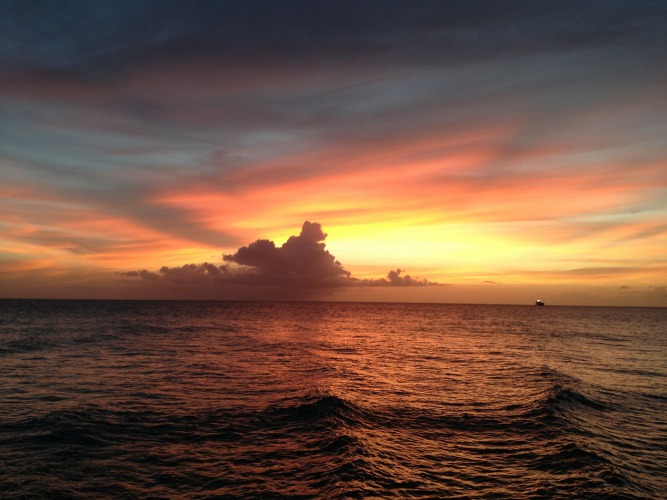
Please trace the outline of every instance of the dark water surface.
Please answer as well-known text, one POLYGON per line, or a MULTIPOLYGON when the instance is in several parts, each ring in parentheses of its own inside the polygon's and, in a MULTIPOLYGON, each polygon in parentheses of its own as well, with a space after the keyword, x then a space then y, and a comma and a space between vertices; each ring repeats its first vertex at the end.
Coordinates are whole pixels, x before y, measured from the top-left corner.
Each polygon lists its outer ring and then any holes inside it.
POLYGON ((664 498, 667 494, 667 309, 315 303, 23 301, 0 300, 0 497, 60 498, 292 498, 664 498))

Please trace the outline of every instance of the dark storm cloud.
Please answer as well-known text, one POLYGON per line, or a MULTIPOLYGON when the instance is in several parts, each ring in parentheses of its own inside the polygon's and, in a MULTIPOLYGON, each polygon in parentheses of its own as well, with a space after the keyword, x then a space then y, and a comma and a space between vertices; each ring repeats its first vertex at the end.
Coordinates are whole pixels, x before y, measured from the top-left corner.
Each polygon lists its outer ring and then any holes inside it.
POLYGON ((421 286, 438 284, 420 278, 402 275, 402 269, 390 270, 386 278, 371 280, 360 280, 352 277, 350 272, 345 269, 325 247, 326 234, 319 223, 305 221, 298 236, 291 236, 282 246, 277 247, 273 241, 261 239, 240 248, 233 254, 225 254, 222 259, 230 265, 217 266, 207 262, 200 264, 188 264, 176 268, 162 267, 157 273, 144 270, 121 273, 125 277, 136 278, 159 285, 209 287, 234 285, 255 286, 271 286, 287 289, 330 289, 357 286, 373 287, 380 286, 421 286))
POLYGON ((382 1, 303 0, 286 2, 265 1, 117 1, 87 0, 52 2, 14 0, 2 2, 0 58, 6 65, 26 69, 67 69, 96 71, 109 63, 167 56, 284 59, 320 57, 368 60, 368 57, 421 63, 466 60, 497 55, 502 52, 551 50, 608 43, 659 28, 667 10, 664 2, 558 2, 382 1))
POLYGON ((344 285, 349 282, 350 275, 325 247, 324 241, 327 235, 322 231, 320 224, 306 221, 302 226, 301 233, 297 236, 292 236, 280 247, 276 247, 273 241, 267 240, 258 240, 251 244, 238 249, 234 254, 224 255, 224 260, 255 270, 257 279, 264 284, 291 284, 307 286, 322 286, 327 287, 344 285))

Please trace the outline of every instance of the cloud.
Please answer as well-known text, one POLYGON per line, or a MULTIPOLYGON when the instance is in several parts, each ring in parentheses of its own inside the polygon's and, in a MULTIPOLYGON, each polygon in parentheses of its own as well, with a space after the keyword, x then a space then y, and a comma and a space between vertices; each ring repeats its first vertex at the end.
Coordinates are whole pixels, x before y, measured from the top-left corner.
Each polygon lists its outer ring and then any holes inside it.
POLYGON ((143 270, 119 273, 124 277, 139 279, 150 284, 174 287, 200 287, 213 290, 217 287, 239 286, 274 287, 281 289, 306 291, 352 287, 422 286, 438 284, 421 278, 401 274, 405 271, 398 269, 389 271, 386 278, 374 279, 355 279, 326 248, 324 241, 327 236, 319 223, 304 221, 299 236, 290 236, 288 240, 279 247, 271 240, 261 239, 240 248, 235 253, 223 255, 223 259, 227 264, 218 266, 207 262, 199 264, 187 264, 180 267, 161 267, 158 272, 143 270))
POLYGON ((151 282, 161 282, 176 285, 195 285, 223 283, 228 272, 227 266, 217 266, 207 262, 200 264, 187 264, 181 267, 175 268, 171 268, 164 266, 159 270, 159 273, 151 272, 146 270, 125 272, 121 274, 127 277, 138 278, 151 282))
POLYGON ((624 285, 620 287, 621 292, 618 297, 618 301, 619 305, 628 306, 637 306, 664 307, 667 303, 667 287, 663 286, 650 286, 646 289, 635 287, 631 287, 624 285))
POLYGON ((387 278, 361 280, 359 283, 364 286, 415 286, 438 285, 438 283, 429 281, 418 277, 413 277, 409 275, 400 275, 405 271, 398 269, 389 271, 386 277, 387 278))
POLYGON ((136 2, 121 0, 110 2, 69 1, 63 4, 11 0, 4 3, 0 25, 5 41, 0 47, 0 58, 18 67, 83 70, 89 74, 100 70, 100 62, 126 64, 127 59, 180 55, 188 58, 217 56, 224 60, 249 58, 279 61, 288 58, 312 59, 325 56, 349 59, 380 60, 459 61, 466 58, 487 58, 501 52, 543 51, 608 43, 659 29, 664 8, 659 3, 623 2, 582 7, 580 2, 533 2, 529 5, 515 2, 412 2, 379 0, 362 2, 338 1, 248 2, 198 2, 147 0, 136 2))
POLYGON ((563 272, 563 274, 572 275, 577 275, 586 277, 607 276, 623 275, 636 272, 636 268, 626 267, 592 267, 572 269, 563 272))
POLYGON ((323 232, 319 223, 312 223, 307 221, 302 226, 301 233, 297 236, 292 236, 280 247, 276 247, 273 241, 260 239, 249 245, 239 248, 236 253, 223 256, 224 261, 234 263, 247 269, 251 269, 258 283, 264 284, 295 285, 322 287, 335 287, 349 284, 351 276, 325 247, 324 241, 327 235, 323 232))
POLYGON ((663 286, 659 286, 652 289, 652 290, 649 294, 651 297, 663 299, 667 299, 667 287, 663 286))

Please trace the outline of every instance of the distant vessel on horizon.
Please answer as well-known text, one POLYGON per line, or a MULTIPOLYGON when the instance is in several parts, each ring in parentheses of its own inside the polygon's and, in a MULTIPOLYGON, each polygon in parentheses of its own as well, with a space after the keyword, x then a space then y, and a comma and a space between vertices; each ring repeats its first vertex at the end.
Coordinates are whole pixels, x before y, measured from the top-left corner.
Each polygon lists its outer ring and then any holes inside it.
POLYGON ((545 304, 542 300, 538 299, 537 299, 535 303, 536 306, 544 306, 545 304))

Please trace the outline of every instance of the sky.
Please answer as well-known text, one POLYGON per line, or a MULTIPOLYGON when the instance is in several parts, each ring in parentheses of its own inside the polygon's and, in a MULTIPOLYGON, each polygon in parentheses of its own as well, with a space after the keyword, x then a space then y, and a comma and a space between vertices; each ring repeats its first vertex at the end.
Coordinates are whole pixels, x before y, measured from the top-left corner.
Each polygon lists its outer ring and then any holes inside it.
POLYGON ((0 0, 0 289, 0 297, 53 298, 350 300, 532 304, 538 297, 549 304, 667 306, 667 3, 660 1, 284 1, 44 1, 0 0))

